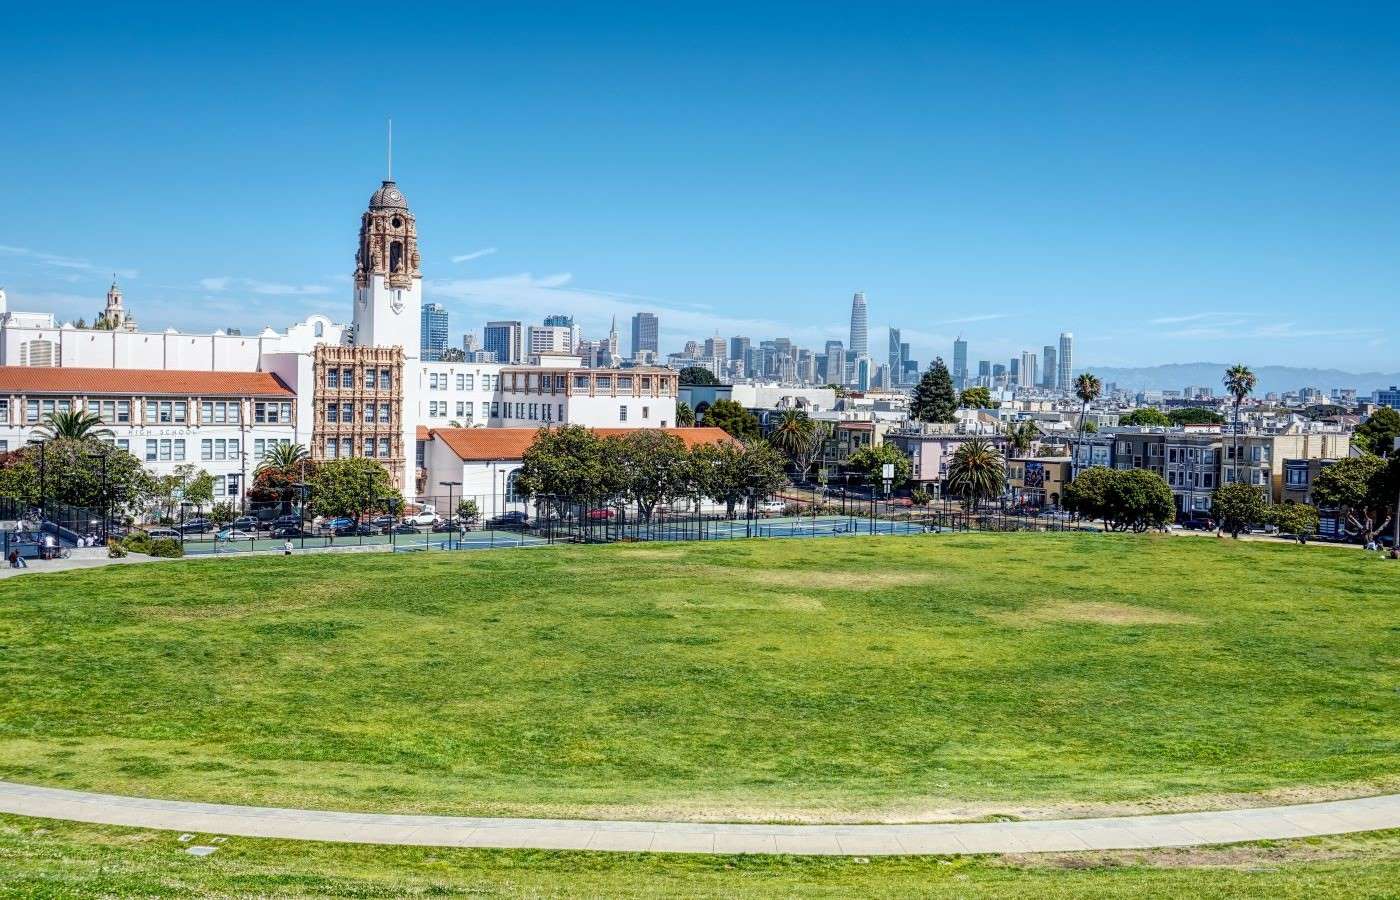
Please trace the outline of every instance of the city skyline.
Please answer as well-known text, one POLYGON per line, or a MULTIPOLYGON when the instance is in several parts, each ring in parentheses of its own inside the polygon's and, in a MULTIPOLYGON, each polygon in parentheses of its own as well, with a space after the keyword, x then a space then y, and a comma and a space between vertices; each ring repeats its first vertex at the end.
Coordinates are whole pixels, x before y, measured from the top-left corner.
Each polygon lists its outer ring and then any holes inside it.
POLYGON ((423 296, 462 324, 567 312, 592 337, 643 309, 658 314, 671 338, 784 333, 810 347, 849 338, 841 306, 856 288, 867 292, 872 330, 896 326, 918 360, 943 355, 960 332, 995 359, 1043 346, 1043 313, 1079 336, 1082 362, 1120 367, 1231 358, 1366 371, 1395 369, 1400 262, 1379 250, 1400 238, 1394 158, 1400 137, 1387 123, 1400 73, 1396 21, 1382 14, 1272 10, 1267 25, 1244 12, 1215 16, 1209 41, 1189 13, 1135 12, 1130 29, 1112 15, 1032 11, 1013 19, 970 10, 934 17, 894 9, 871 15, 804 9, 800 36, 774 28, 791 10, 718 7, 701 14, 640 8, 605 27, 575 13, 543 18, 522 6, 479 20, 457 10, 402 28, 417 65, 409 86, 368 70, 340 48, 372 42, 375 25, 286 9, 274 34, 251 22, 194 23, 199 41, 101 9, 77 23, 41 8, 12 23, 12 118, 28 137, 0 145, 0 163, 13 173, 6 226, 0 226, 0 278, 15 305, 91 319, 115 271, 142 322, 191 330, 279 328, 312 312, 335 312, 350 274, 339 228, 363 206, 362 185, 384 175, 383 119, 396 118, 396 173, 425 227, 423 296), (537 51, 540 62, 506 83, 485 85, 456 64, 464 51, 490 70, 517 70, 520 53, 537 51), (108 63, 113 29, 145 47, 140 64, 114 80, 108 63), (868 61, 859 75, 829 62, 853 53, 868 61), (570 152, 551 149, 559 122, 569 122, 570 152), (1079 52, 1066 60, 1053 37, 1070 34, 1079 52), (718 64, 731 74, 724 84, 698 76, 718 64), (266 53, 289 60, 275 74, 260 62, 266 53), (597 42, 608 42, 608 70, 597 70, 597 42), (226 103, 200 103, 217 86, 226 103))

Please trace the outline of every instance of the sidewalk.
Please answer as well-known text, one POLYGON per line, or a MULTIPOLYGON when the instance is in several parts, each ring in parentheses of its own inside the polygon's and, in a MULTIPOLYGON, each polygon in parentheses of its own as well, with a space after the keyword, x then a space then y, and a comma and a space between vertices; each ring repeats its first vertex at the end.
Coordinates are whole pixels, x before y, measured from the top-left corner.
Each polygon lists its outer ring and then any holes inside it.
POLYGON ((237 806, 134 798, 0 782, 0 812, 91 823, 242 836, 401 845, 533 849, 578 849, 637 852, 780 853, 807 855, 871 855, 1009 853, 1141 849, 1308 837, 1400 827, 1400 795, 1274 807, 1191 813, 1082 819, 954 824, 869 825, 771 825, 589 820, 485 818, 354 813, 237 806))

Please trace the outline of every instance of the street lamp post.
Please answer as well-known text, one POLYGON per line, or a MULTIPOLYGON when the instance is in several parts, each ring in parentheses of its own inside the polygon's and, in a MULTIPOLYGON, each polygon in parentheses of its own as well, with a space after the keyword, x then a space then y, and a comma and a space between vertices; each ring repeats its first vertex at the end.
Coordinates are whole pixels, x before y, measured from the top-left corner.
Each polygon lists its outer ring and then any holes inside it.
POLYGON ((101 504, 103 515, 101 530, 101 535, 104 546, 108 540, 110 515, 108 497, 107 462, 108 455, 106 451, 95 451, 89 454, 91 458, 99 459, 101 466, 101 504))
MULTIPOLYGON (((444 486, 448 488, 448 513, 447 522, 455 524, 455 508, 453 504, 453 489, 462 485, 461 481, 448 481, 444 480, 439 482, 440 486, 444 486)), ((450 550, 452 547, 452 539, 453 531, 449 531, 448 544, 450 550)))

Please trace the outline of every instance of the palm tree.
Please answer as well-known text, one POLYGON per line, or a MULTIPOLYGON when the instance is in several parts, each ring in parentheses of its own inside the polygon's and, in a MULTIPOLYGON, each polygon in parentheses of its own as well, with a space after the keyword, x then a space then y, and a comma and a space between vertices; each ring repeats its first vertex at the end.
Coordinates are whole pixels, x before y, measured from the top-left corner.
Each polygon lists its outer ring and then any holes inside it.
POLYGON ((1081 416, 1079 426, 1074 458, 1071 468, 1072 472, 1077 468, 1087 416, 1087 406, 1101 395, 1102 385, 1099 379, 1090 373, 1082 373, 1075 379, 1074 386, 1075 395, 1081 400, 1081 416))
POLYGON ((796 409, 785 410, 769 435, 768 440, 771 445, 790 459, 795 467, 814 439, 816 430, 815 425, 805 411, 796 409))
POLYGON ((948 490, 976 510, 982 501, 1000 495, 1002 485, 1004 460, 991 441, 979 437, 963 442, 954 453, 949 463, 946 481, 948 490))
POLYGON ((298 443, 276 443, 269 446, 255 469, 255 474, 269 468, 283 470, 289 470, 298 465, 309 458, 308 452, 304 446, 298 443))
POLYGON ((90 437, 110 437, 113 431, 102 426, 101 418, 81 410, 48 413, 42 425, 36 430, 35 440, 69 439, 80 440, 90 437))
POLYGON ((1234 457, 1232 469, 1236 482, 1239 478, 1240 451, 1239 440, 1239 419, 1242 402, 1252 391, 1257 383, 1257 377, 1245 364, 1236 364, 1227 369, 1222 380, 1224 386, 1234 399, 1234 418, 1233 422, 1234 442, 1234 457))

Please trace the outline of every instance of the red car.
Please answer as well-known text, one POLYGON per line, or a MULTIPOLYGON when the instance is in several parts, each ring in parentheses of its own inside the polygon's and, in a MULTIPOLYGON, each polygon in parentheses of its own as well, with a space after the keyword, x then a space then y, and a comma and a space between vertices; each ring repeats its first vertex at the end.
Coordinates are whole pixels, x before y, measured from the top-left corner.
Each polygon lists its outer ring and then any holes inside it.
POLYGON ((615 510, 608 508, 597 508, 586 511, 585 516, 589 521, 604 521, 613 518, 615 514, 615 510))

